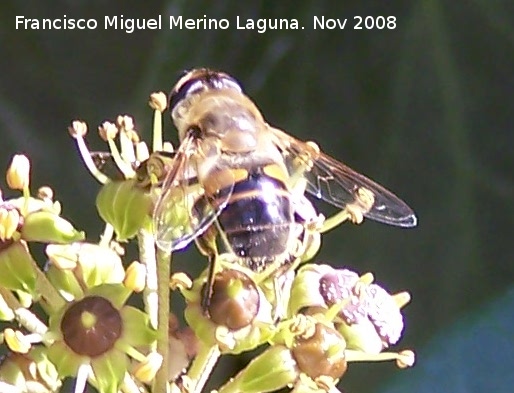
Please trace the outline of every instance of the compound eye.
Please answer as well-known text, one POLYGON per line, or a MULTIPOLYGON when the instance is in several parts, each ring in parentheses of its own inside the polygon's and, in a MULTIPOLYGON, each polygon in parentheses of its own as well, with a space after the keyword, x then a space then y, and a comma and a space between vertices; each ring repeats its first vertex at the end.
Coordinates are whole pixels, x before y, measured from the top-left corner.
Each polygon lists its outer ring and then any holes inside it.
POLYGON ((221 78, 220 78, 218 82, 220 87, 217 88, 221 89, 223 89, 222 88, 235 90, 242 93, 242 89, 240 84, 233 78, 228 75, 224 74, 225 75, 221 78))
POLYGON ((202 91, 206 90, 206 87, 201 79, 195 78, 196 79, 191 79, 182 84, 178 89, 174 88, 170 94, 169 99, 169 108, 171 112, 176 107, 178 103, 184 99, 192 94, 196 94, 202 91))
POLYGON ((191 95, 200 93, 204 91, 211 90, 231 89, 242 93, 242 89, 239 83, 233 78, 227 74, 206 69, 199 69, 197 70, 192 70, 179 80, 170 94, 169 101, 169 109, 171 111, 184 99, 191 95))

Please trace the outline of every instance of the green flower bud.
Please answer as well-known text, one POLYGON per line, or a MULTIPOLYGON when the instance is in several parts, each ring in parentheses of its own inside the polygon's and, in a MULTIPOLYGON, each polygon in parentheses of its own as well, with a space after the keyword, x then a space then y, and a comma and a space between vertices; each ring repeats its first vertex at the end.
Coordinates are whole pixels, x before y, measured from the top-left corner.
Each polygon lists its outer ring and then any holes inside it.
POLYGON ((261 393, 274 391, 285 387, 290 384, 293 384, 299 377, 299 370, 290 350, 284 346, 280 345, 276 345, 267 350, 257 357, 252 360, 236 377, 231 380, 218 391, 223 392, 230 392, 261 393))
POLYGON ((8 185, 11 189, 18 190, 23 190, 29 186, 30 176, 30 162, 28 158, 24 155, 20 154, 13 157, 11 164, 8 169, 6 175, 6 180, 8 185))
POLYGON ((96 202, 97 209, 101 218, 106 222, 112 225, 119 240, 123 241, 134 237, 140 229, 146 225, 151 217, 152 205, 151 195, 135 185, 134 179, 124 181, 116 181, 105 184, 97 195, 96 202))
POLYGON ((48 211, 37 211, 28 214, 24 219, 23 225, 21 229, 21 235, 24 240, 47 243, 69 243, 84 240, 85 236, 84 232, 80 232, 75 229, 71 223, 58 215, 48 211))

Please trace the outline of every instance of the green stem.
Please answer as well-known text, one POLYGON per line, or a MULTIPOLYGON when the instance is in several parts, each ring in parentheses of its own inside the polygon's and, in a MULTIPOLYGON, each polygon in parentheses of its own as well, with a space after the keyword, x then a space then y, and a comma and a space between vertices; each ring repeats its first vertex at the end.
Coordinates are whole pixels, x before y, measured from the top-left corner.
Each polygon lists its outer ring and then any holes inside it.
POLYGON ((144 264, 146 268, 146 283, 143 295, 143 299, 146 313, 149 315, 151 325, 154 329, 158 328, 158 277, 155 244, 152 234, 143 229, 138 232, 138 242, 140 262, 144 264))
POLYGON ((188 393, 200 393, 205 385, 206 382, 218 360, 220 355, 220 351, 217 345, 208 347, 201 343, 200 348, 192 363, 187 375, 188 378, 191 384, 188 388, 188 393))
POLYGON ((23 192, 24 202, 22 208, 22 215, 25 216, 28 212, 29 202, 30 196, 30 192, 28 186, 26 186, 25 188, 24 186, 23 192))
POLYGON ((54 311, 59 309, 65 305, 65 301, 58 292, 45 275, 40 269, 36 262, 31 258, 32 262, 33 268, 36 273, 36 290, 41 296, 45 301, 48 306, 54 311))
POLYGON ((169 297, 170 293, 169 285, 171 266, 171 253, 157 249, 157 269, 158 285, 157 289, 158 299, 158 328, 157 351, 163 357, 163 361, 161 367, 157 373, 152 392, 155 393, 167 393, 169 390, 168 377, 169 361, 168 355, 169 343, 169 336, 168 332, 169 326, 170 301, 169 297))
POLYGON ((153 127, 153 132, 152 151, 154 152, 158 152, 163 150, 162 129, 162 114, 163 113, 158 110, 154 110, 153 127))

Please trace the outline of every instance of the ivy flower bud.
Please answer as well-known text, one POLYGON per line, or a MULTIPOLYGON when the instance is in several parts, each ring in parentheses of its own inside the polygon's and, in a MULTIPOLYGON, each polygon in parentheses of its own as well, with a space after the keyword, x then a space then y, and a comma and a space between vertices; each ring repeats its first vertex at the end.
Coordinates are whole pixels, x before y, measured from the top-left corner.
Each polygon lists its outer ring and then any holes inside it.
POLYGON ((146 192, 135 184, 134 180, 109 182, 102 187, 96 198, 96 204, 99 215, 106 222, 112 225, 119 241, 127 240, 135 236, 139 230, 149 223, 152 209, 152 202, 150 194, 146 192))
POLYGON ((146 269, 145 265, 137 261, 133 261, 127 268, 125 273, 125 277, 123 283, 126 287, 137 293, 138 293, 144 290, 146 283, 146 269))
POLYGON ((28 158, 24 155, 15 155, 12 160, 6 174, 6 180, 8 185, 11 189, 23 191, 24 189, 28 189, 29 185, 30 177, 30 162, 28 158))
POLYGON ((299 378, 300 372, 291 352, 288 348, 282 345, 274 345, 251 361, 238 375, 227 382, 219 391, 254 393, 269 392, 278 390, 292 384, 299 378))
POLYGON ((52 212, 42 210, 30 213, 24 218, 24 222, 21 230, 22 240, 47 243, 59 243, 61 244, 84 240, 85 236, 84 232, 77 231, 69 221, 52 212))

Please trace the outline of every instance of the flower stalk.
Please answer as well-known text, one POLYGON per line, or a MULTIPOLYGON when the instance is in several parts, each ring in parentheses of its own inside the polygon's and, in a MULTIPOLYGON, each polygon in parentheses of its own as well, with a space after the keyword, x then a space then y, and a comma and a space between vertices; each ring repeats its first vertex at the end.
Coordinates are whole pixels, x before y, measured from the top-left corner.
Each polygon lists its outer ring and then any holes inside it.
POLYGON ((197 354, 192 362, 187 374, 182 379, 182 381, 189 393, 200 393, 203 389, 206 383, 219 359, 221 354, 218 345, 208 346, 200 342, 200 347, 197 354))
POLYGON ((60 295, 53 285, 50 282, 47 277, 39 268, 36 262, 32 258, 33 268, 36 274, 36 288, 38 293, 40 293, 46 307, 54 311, 64 306, 65 301, 60 295))
POLYGON ((138 232, 137 238, 138 240, 139 254, 140 262, 144 264, 146 268, 146 284, 143 293, 143 300, 145 307, 145 311, 148 313, 152 327, 158 330, 158 312, 159 308, 158 287, 158 278, 157 259, 155 244, 152 234, 143 229, 138 232))
POLYGON ((158 308, 157 351, 163 358, 161 367, 157 373, 153 387, 153 392, 167 392, 169 384, 168 381, 168 367, 169 337, 168 333, 170 306, 170 295, 169 282, 171 267, 172 254, 159 249, 156 254, 157 260, 157 274, 158 280, 157 285, 158 301, 158 308))

